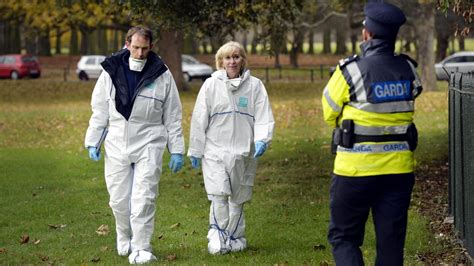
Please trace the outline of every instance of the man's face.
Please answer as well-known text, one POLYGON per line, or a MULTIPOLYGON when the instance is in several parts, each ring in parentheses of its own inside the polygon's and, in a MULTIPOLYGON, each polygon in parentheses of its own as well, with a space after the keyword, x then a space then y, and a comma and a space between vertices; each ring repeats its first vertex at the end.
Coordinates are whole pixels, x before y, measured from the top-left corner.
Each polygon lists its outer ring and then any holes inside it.
POLYGON ((152 48, 152 45, 149 40, 143 36, 139 34, 134 34, 131 39, 131 42, 126 42, 127 49, 130 51, 132 59, 133 58, 142 60, 147 58, 149 52, 152 48))

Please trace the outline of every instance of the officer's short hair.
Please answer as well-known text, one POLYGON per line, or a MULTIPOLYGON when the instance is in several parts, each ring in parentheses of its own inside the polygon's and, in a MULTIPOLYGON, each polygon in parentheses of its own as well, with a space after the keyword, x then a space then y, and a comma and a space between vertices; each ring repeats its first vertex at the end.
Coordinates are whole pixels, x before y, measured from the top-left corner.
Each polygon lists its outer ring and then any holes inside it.
POLYGON ((149 41, 151 45, 153 41, 152 32, 148 27, 142 26, 135 26, 131 28, 130 28, 127 33, 126 36, 126 41, 129 43, 131 43, 132 36, 135 34, 138 34, 149 40, 149 41))
POLYGON ((219 48, 215 56, 216 68, 217 69, 224 69, 223 62, 223 58, 227 56, 231 55, 237 52, 242 58, 242 69, 246 67, 247 65, 247 57, 246 52, 243 46, 239 43, 234 41, 230 41, 225 44, 219 48))

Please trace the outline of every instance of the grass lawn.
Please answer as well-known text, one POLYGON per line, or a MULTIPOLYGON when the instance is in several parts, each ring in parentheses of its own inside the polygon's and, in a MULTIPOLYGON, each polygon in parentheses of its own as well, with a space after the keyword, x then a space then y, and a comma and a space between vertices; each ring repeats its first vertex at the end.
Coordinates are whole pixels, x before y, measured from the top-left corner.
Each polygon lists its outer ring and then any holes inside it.
MULTIPOLYGON (((0 257, 0 264, 128 264, 128 260, 116 254, 115 245, 114 220, 108 205, 108 197, 103 176, 103 160, 97 163, 89 160, 82 143, 90 114, 89 101, 94 82, 63 82, 40 79, 15 81, 0 80, 0 257), (109 228, 101 235, 95 231, 103 224, 109 228)), ((271 147, 260 160, 253 201, 245 206, 249 247, 245 252, 220 256, 207 255, 208 202, 204 190, 201 172, 192 170, 188 160, 180 173, 173 174, 165 167, 161 178, 154 234, 152 244, 161 264, 210 265, 273 265, 334 264, 326 237, 329 215, 329 176, 333 159, 329 147, 331 129, 323 123, 320 100, 324 82, 314 83, 270 83, 268 89, 276 121, 274 141, 271 147)), ((416 121, 420 132, 420 143, 417 154, 418 166, 429 165, 431 161, 446 158, 448 149, 447 126, 448 111, 446 91, 424 93, 417 103, 416 121)), ((405 264, 409 265, 422 264, 417 259, 417 253, 437 250, 441 248, 426 226, 430 221, 411 209, 409 219, 405 264)), ((195 83, 191 91, 182 93, 184 133, 188 141, 189 123, 199 85, 195 83)), ((375 253, 373 229, 369 222, 363 251, 368 265, 374 264, 375 253)), ((169 159, 168 153, 163 160, 167 163, 169 159)))

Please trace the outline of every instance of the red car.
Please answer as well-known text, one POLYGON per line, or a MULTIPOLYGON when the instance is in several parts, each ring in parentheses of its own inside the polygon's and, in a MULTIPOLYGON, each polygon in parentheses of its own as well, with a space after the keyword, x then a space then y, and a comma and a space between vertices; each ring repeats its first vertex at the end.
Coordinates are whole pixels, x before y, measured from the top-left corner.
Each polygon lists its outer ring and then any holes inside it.
POLYGON ((29 77, 36 78, 40 77, 41 73, 41 69, 38 61, 36 57, 31 55, 11 54, 6 55, 0 55, 0 77, 5 78, 17 79, 25 77, 29 77))

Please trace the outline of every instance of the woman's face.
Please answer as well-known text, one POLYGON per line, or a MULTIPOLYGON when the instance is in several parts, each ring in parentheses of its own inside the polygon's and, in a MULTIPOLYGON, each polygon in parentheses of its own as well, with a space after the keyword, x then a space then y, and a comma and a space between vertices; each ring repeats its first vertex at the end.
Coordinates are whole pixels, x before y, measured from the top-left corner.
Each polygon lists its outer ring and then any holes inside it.
POLYGON ((238 51, 234 51, 233 53, 223 57, 223 66, 227 73, 228 78, 232 79, 238 77, 240 73, 242 65, 243 60, 239 52, 238 51))

